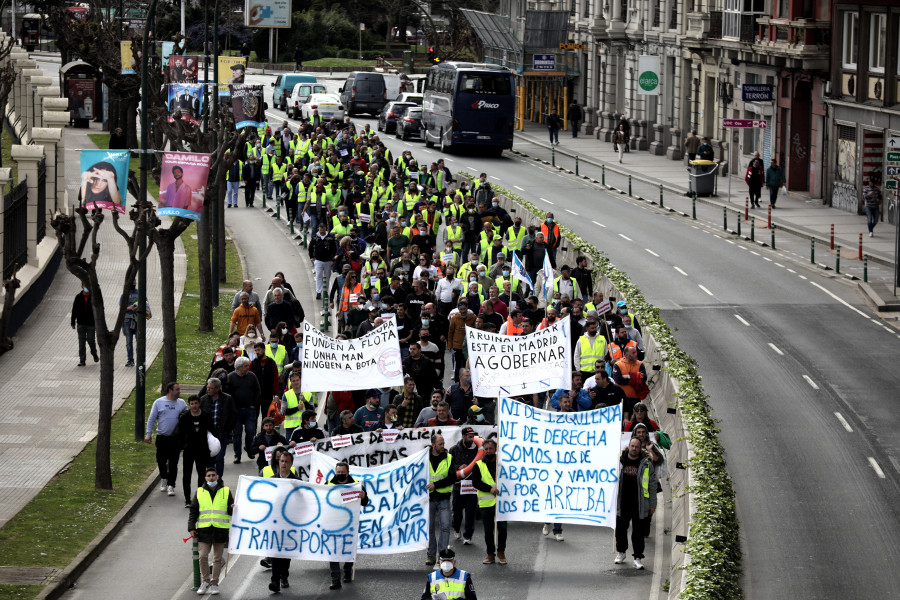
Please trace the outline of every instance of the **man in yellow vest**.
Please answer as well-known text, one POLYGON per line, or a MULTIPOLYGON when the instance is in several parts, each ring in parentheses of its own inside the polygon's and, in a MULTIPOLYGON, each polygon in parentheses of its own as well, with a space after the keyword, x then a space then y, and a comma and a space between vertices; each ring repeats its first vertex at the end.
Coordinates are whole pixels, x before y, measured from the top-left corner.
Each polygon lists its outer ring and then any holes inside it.
POLYGON ((582 380, 587 381, 594 372, 596 361, 601 360, 605 357, 606 353, 607 340, 598 331, 598 322, 590 317, 586 322, 585 327, 585 334, 580 337, 575 346, 573 357, 573 364, 582 374, 582 380))
POLYGON ((496 521, 496 527, 497 539, 495 548, 495 526, 497 497, 500 489, 496 486, 497 468, 497 442, 493 439, 488 439, 483 444, 484 455, 482 459, 476 463, 476 467, 472 472, 472 485, 477 491, 478 504, 484 529, 487 557, 483 560, 483 564, 507 564, 505 549, 507 538, 507 521, 496 521))
POLYGON ((209 593, 214 595, 219 593, 218 586, 224 549, 229 540, 230 519, 234 504, 234 499, 229 488, 223 484, 213 465, 206 469, 204 484, 196 492, 191 503, 188 525, 189 532, 198 538, 200 568, 202 582, 196 593, 201 594, 209 593), (211 549, 214 557, 212 575, 209 571, 209 555, 211 549))
POLYGON ((292 370, 290 377, 290 388, 283 393, 282 400, 282 413, 285 417, 284 423, 285 431, 285 437, 290 440, 294 429, 301 427, 303 410, 316 410, 315 401, 313 392, 300 392, 301 388, 301 375, 299 371, 292 370))
POLYGON ((260 163, 261 181, 261 190, 264 196, 268 200, 272 201, 272 181, 271 177, 272 171, 272 167, 275 163, 274 149, 269 147, 263 155, 260 163))
POLYGON ((429 469, 430 481, 426 488, 429 492, 429 538, 426 560, 426 566, 433 566, 436 562, 437 552, 449 547, 451 524, 451 500, 453 485, 456 481, 456 470, 453 465, 453 458, 445 449, 444 437, 439 434, 433 434, 431 440, 431 449, 429 455, 429 469), (435 535, 435 526, 440 526, 439 537, 435 535))
POLYGON ((271 334, 269 343, 265 349, 265 355, 273 361, 278 369, 279 377, 283 370, 287 353, 285 346, 281 344, 278 336, 275 333, 271 334))
POLYGON ((439 593, 449 600, 477 600, 471 574, 456 567, 455 550, 448 548, 439 552, 440 564, 439 568, 428 575, 424 592, 421 596, 422 600, 432 600, 439 593))
POLYGON ((270 166, 271 172, 272 192, 279 204, 286 181, 288 169, 288 165, 284 161, 283 156, 278 155, 270 166))
POLYGON ((505 235, 507 239, 507 249, 511 252, 515 252, 522 259, 522 248, 523 240, 527 233, 527 228, 522 226, 521 218, 516 217, 513 226, 507 228, 505 235))
POLYGON ((458 253, 461 252, 464 239, 464 233, 462 229, 458 224, 457 216, 451 215, 449 218, 447 226, 445 230, 445 242, 451 244, 454 251, 458 253))

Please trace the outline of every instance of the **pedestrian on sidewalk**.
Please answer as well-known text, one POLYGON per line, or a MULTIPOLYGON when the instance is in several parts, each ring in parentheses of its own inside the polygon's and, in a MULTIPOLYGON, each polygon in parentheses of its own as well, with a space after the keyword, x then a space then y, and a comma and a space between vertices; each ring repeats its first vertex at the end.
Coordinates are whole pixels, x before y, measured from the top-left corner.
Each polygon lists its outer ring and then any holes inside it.
POLYGON ((750 162, 745 177, 745 182, 748 184, 750 207, 760 208, 759 202, 761 197, 761 190, 765 177, 765 170, 763 162, 759 156, 759 152, 755 152, 754 157, 750 162))
POLYGON ((627 449, 623 451, 620 457, 621 471, 615 532, 616 555, 614 563, 619 564, 625 562, 625 553, 628 548, 628 529, 631 524, 631 539, 634 561, 634 568, 640 570, 644 568, 642 561, 645 544, 644 535, 649 519, 656 509, 657 479, 650 455, 643 450, 641 439, 632 438, 627 449))
POLYGON ((296 44, 293 57, 295 62, 295 69, 298 71, 302 69, 302 64, 304 57, 304 52, 300 44, 296 44))
POLYGON ((154 401, 146 426, 144 441, 149 444, 152 442, 152 435, 155 427, 156 431, 156 459, 161 479, 160 491, 167 492, 169 496, 175 496, 175 487, 177 480, 178 462, 184 439, 175 433, 180 415, 189 409, 187 405, 180 397, 180 385, 176 382, 171 382, 166 385, 166 395, 154 401))
MULTIPOLYGON (((138 322, 138 306, 139 292, 136 287, 136 281, 132 281, 127 297, 125 294, 120 296, 120 306, 126 306, 126 311, 123 323, 123 332, 125 336, 127 357, 126 367, 134 367, 133 341, 137 337, 138 333, 137 320, 138 322)), ((149 303, 145 302, 145 313, 144 318, 149 320, 151 313, 149 303)))
POLYGON ((683 144, 688 156, 688 161, 694 161, 696 158, 698 149, 701 143, 701 141, 697 134, 696 130, 691 130, 690 134, 683 144))
POLYGON ((697 149, 697 158, 700 160, 711 161, 715 161, 715 151, 712 146, 708 137, 703 137, 702 142, 697 149))
POLYGON ((234 498, 229 488, 224 485, 214 467, 207 467, 203 486, 198 489, 191 502, 188 526, 189 532, 198 538, 199 559, 202 582, 196 593, 202 595, 208 593, 214 595, 219 593, 218 586, 223 560, 223 553, 229 537, 230 521, 234 504, 234 498), (213 550, 213 564, 212 575, 209 571, 209 551, 213 550))
POLYGON ((549 132, 550 142, 551 145, 558 144, 558 132, 562 125, 561 119, 555 112, 551 112, 547 118, 547 124, 549 132))
POLYGON ((770 195, 770 205, 774 210, 776 203, 779 189, 787 183, 782 168, 777 164, 777 160, 773 157, 771 160, 770 167, 766 170, 765 179, 765 183, 770 195))
POLYGON ((876 174, 872 174, 869 178, 867 184, 864 188, 863 192, 869 237, 875 237, 873 232, 878 220, 883 201, 882 192, 878 186, 880 183, 880 177, 876 174))
POLYGON ((99 361, 95 340, 95 323, 89 287, 84 287, 76 296, 73 302, 71 317, 71 325, 72 329, 77 329, 79 348, 79 362, 77 366, 82 367, 86 365, 86 344, 90 346, 92 356, 95 363, 99 361))
POLYGON ((616 132, 614 132, 614 146, 619 156, 619 163, 623 163, 623 154, 626 150, 627 144, 627 134, 624 128, 624 125, 620 123, 616 132))
POLYGON ((568 108, 568 119, 570 123, 572 131, 572 137, 577 138, 579 125, 583 118, 583 113, 582 109, 578 104, 577 99, 573 99, 568 108))
POLYGON ((626 115, 622 114, 619 119, 617 129, 621 128, 625 133, 625 145, 624 152, 629 152, 629 148, 628 145, 630 141, 630 125, 628 119, 626 115))

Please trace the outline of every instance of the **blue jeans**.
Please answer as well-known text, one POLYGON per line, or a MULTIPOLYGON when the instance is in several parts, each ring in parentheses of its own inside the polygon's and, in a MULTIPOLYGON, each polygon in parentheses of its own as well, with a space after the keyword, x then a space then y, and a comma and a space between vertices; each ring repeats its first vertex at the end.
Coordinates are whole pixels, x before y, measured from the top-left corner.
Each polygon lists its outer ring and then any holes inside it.
POLYGON ((228 205, 232 205, 237 206, 238 202, 238 196, 240 184, 240 181, 226 181, 227 185, 226 200, 228 205))
POLYGON ((454 531, 460 531, 463 524, 462 536, 467 539, 472 539, 474 532, 475 515, 477 508, 477 496, 473 494, 463 495, 459 493, 459 487, 454 486, 453 495, 453 527, 454 531), (463 525, 464 516, 465 520, 463 525))
POLYGON ((125 319, 123 327, 123 332, 125 337, 127 356, 127 362, 131 363, 134 362, 133 343, 134 338, 137 336, 136 321, 131 319, 125 319), (136 326, 132 329, 131 325, 136 326))
POLYGON ((429 502, 430 513, 429 532, 429 541, 428 545, 427 556, 432 557, 436 557, 439 550, 446 549, 449 545, 451 518, 451 509, 450 499, 429 502), (438 523, 440 528, 439 539, 435 534, 435 527, 438 523))
POLYGON ((879 206, 865 206, 865 210, 867 218, 867 226, 869 233, 873 232, 874 228, 878 222, 879 216, 879 206))
POLYGON ((238 413, 233 435, 233 445, 235 459, 240 458, 241 454, 241 446, 242 428, 245 433, 246 437, 245 447, 249 448, 256 433, 256 429, 258 410, 255 406, 254 407, 238 408, 238 413))

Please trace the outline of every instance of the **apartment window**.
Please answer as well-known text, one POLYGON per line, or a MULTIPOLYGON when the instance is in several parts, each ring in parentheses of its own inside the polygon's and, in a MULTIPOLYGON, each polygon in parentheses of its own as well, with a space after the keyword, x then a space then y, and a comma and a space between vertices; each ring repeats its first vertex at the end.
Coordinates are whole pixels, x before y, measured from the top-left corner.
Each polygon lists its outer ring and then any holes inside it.
POLYGON ((741 13, 740 8, 741 0, 725 0, 723 18, 723 23, 722 38, 728 38, 739 39, 740 35, 741 13))
POLYGON ((857 69, 857 36, 858 12, 845 12, 843 16, 842 55, 842 65, 844 68, 857 69))
POLYGON ((590 17, 590 12, 591 8, 592 0, 584 0, 583 13, 583 17, 587 19, 588 18, 590 17))
POLYGON ((869 51, 869 71, 877 73, 884 73, 885 69, 886 46, 887 30, 886 32, 887 19, 887 15, 883 13, 870 15, 870 22, 869 51))

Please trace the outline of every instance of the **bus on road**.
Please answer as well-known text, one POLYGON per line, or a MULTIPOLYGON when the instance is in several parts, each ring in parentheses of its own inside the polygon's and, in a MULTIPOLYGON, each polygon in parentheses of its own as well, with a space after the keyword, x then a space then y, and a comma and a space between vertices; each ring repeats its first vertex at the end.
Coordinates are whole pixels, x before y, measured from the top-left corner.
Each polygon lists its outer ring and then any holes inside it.
POLYGON ((498 156, 506 149, 512 149, 515 120, 516 98, 515 76, 512 71, 498 65, 450 61, 431 67, 426 75, 423 106, 423 123, 426 146, 440 145, 442 151, 447 152, 451 147, 472 146, 487 148, 498 156))

